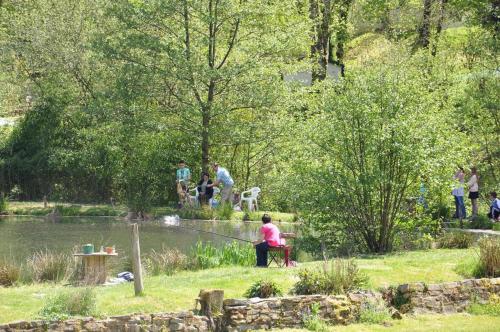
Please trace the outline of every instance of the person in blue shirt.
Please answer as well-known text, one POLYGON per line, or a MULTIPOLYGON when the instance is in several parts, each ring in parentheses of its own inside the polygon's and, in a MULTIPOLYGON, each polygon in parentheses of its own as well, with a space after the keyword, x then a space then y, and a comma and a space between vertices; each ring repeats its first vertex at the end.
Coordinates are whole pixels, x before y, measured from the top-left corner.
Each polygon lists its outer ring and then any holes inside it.
POLYGON ((189 196, 188 193, 189 187, 189 183, 191 179, 191 174, 190 170, 186 166, 185 160, 180 160, 178 164, 178 168, 176 171, 176 176, 177 192, 179 196, 179 208, 183 206, 189 196))
POLYGON ((209 187, 217 187, 221 184, 223 185, 223 189, 221 189, 221 203, 230 202, 232 201, 232 190, 234 182, 227 169, 220 167, 218 163, 213 163, 212 166, 213 169, 216 174, 216 181, 209 187))

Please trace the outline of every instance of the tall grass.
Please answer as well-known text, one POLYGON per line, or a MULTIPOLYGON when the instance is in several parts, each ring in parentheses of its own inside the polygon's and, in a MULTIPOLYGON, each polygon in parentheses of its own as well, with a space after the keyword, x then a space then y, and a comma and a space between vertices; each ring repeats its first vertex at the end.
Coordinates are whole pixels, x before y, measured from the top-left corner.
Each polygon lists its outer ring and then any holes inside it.
POLYGON ((56 253, 46 250, 36 252, 27 260, 29 271, 34 282, 43 282, 50 281, 57 282, 70 279, 75 269, 73 260, 68 254, 62 253, 56 253))
POLYGON ((210 268, 233 265, 246 266, 251 266, 255 265, 255 251, 252 245, 248 244, 242 244, 235 241, 220 248, 213 246, 210 242, 204 243, 199 241, 193 249, 191 254, 195 268, 205 269, 210 268))
POLYGON ((7 212, 8 206, 8 202, 7 198, 3 192, 0 192, 0 214, 8 213, 7 212))
POLYGON ((0 286, 11 286, 19 280, 21 271, 19 267, 9 262, 5 261, 1 260, 3 261, 0 261, 0 286))
POLYGON ((171 275, 180 270, 184 270, 188 268, 189 264, 189 260, 187 256, 176 249, 163 249, 159 251, 152 250, 152 251, 145 260, 145 265, 146 271, 152 275, 158 275, 162 274, 171 275))
POLYGON ((450 232, 442 235, 437 241, 439 248, 454 249, 467 249, 473 244, 474 240, 474 235, 462 232, 450 232))
POLYGON ((480 254, 480 258, 479 262, 480 266, 480 270, 483 272, 483 276, 492 277, 500 277, 500 240, 496 237, 483 237, 479 242, 480 254))

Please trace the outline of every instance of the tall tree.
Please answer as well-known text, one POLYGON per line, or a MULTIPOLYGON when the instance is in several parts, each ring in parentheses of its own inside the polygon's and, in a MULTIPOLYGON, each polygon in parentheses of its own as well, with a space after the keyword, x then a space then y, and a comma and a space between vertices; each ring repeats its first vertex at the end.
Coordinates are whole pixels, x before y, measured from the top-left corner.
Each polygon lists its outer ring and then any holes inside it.
POLYGON ((312 41, 310 54, 312 61, 312 82, 321 81, 325 79, 327 74, 328 57, 330 36, 331 4, 331 0, 309 0, 309 17, 312 23, 312 41))

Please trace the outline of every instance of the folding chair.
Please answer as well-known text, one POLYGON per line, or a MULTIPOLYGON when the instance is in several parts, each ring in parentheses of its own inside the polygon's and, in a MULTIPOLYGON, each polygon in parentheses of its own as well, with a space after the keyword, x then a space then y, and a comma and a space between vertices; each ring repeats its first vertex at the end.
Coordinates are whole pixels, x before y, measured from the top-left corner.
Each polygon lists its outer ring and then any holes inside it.
MULTIPOLYGON (((291 245, 282 244, 278 246, 270 246, 268 252, 268 268, 273 262, 279 267, 287 267, 291 266, 290 261, 290 256, 292 249, 291 245)), ((293 233, 280 233, 280 239, 292 239, 297 236, 293 233)))

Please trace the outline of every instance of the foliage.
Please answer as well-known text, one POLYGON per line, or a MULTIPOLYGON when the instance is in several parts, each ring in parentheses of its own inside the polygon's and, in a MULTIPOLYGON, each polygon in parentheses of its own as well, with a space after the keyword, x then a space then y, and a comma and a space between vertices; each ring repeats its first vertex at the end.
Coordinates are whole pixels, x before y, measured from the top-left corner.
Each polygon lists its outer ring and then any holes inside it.
POLYGON ((480 255, 479 264, 483 273, 482 277, 496 277, 500 276, 500 238, 493 236, 491 237, 484 237, 478 242, 480 251, 480 255))
POLYGON ((32 280, 36 282, 48 282, 46 281, 57 282, 66 280, 72 276, 74 265, 71 257, 64 253, 57 253, 46 250, 44 251, 37 251, 27 260, 27 265, 32 277, 32 280))
POLYGON ((481 215, 476 215, 471 221, 469 225, 465 225, 468 227, 466 228, 475 229, 492 229, 493 227, 493 223, 487 216, 481 215))
POLYGON ((205 269, 209 268, 232 265, 249 266, 255 266, 255 251, 252 245, 246 244, 241 244, 238 242, 234 241, 220 248, 215 247, 209 242, 204 243, 199 240, 196 245, 191 254, 193 259, 195 268, 205 269))
POLYGON ((381 324, 391 320, 391 316, 388 309, 384 304, 378 303, 373 303, 367 302, 362 305, 360 309, 358 320, 360 323, 371 324, 381 324))
POLYGON ((320 316, 319 314, 320 310, 320 304, 318 303, 313 303, 310 308, 310 312, 307 314, 305 314, 302 320, 305 328, 310 331, 321 332, 325 332, 329 329, 325 322, 320 316))
POLYGON ((247 290, 244 295, 244 296, 248 298, 252 298, 256 297, 263 298, 282 296, 283 293, 281 289, 278 284, 272 281, 266 280, 258 280, 251 285, 247 290))
POLYGON ((232 204, 226 204, 228 203, 224 204, 223 204, 216 209, 216 214, 218 219, 221 220, 232 220, 233 210, 234 212, 232 204))
POLYGON ((188 266, 188 257, 176 249, 165 249, 165 248, 160 251, 152 250, 145 260, 145 267, 146 271, 152 275, 158 275, 162 274, 171 275, 177 271, 186 269, 188 266))
POLYGON ((487 303, 474 303, 470 305, 467 309, 467 312, 474 315, 500 316, 500 298, 497 294, 492 294, 489 299, 487 303))
POLYGON ((338 258, 327 263, 326 261, 322 268, 312 269, 304 269, 298 272, 298 280, 291 291, 294 294, 300 295, 321 294, 343 294, 351 290, 356 289, 367 283, 368 279, 367 276, 360 272, 355 261, 351 259, 344 259, 338 258))
POLYGON ((62 320, 74 316, 82 316, 86 317, 95 315, 96 301, 96 296, 94 290, 90 288, 83 288, 79 289, 62 291, 48 298, 39 312, 40 319, 51 320, 62 320))
POLYGON ((14 285, 19 279, 20 277, 20 267, 13 264, 9 262, 2 260, 0 260, 0 286, 6 286, 6 287, 14 285))
POLYGON ((465 249, 470 247, 474 242, 474 236, 471 234, 463 232, 457 232, 448 232, 444 233, 441 237, 437 239, 438 246, 441 248, 454 249, 465 249))

